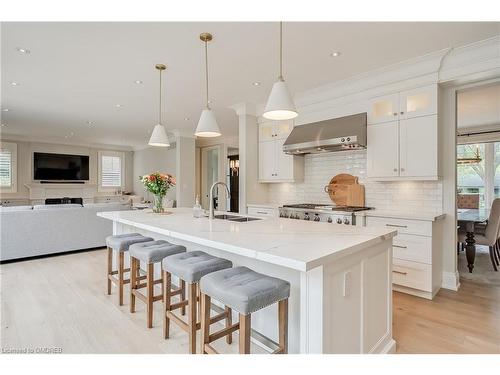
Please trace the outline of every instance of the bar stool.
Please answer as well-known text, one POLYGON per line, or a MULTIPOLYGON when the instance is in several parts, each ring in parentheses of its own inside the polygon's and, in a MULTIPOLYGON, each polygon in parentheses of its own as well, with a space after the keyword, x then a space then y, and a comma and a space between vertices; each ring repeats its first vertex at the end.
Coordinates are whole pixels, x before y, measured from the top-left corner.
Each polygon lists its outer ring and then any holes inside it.
MULTIPOLYGON (((107 280, 107 292, 109 296, 111 293, 111 282, 119 287, 119 305, 123 306, 123 290, 124 284, 130 283, 130 279, 124 279, 124 273, 130 271, 130 268, 124 269, 124 253, 129 250, 129 246, 136 243, 153 241, 153 238, 143 236, 138 233, 130 233, 126 234, 114 235, 106 237, 106 242, 108 253, 107 280), (112 263, 113 255, 113 251, 117 251, 119 255, 118 262, 118 269, 113 271, 112 263), (115 275, 118 274, 118 279, 115 275)), ((141 276, 141 280, 146 277, 141 276)))
MULTIPOLYGON (((135 313, 135 298, 137 297, 147 305, 147 327, 152 329, 153 323, 153 303, 159 300, 163 300, 163 277, 154 281, 154 264, 160 262, 166 257, 177 254, 186 252, 186 247, 179 245, 175 245, 163 240, 158 240, 154 241, 146 242, 132 244, 129 248, 131 266, 130 281, 131 279, 130 296, 130 312, 135 313), (140 262, 141 261, 147 264, 146 283, 139 283, 140 262), (162 294, 154 296, 154 285, 161 284, 162 294), (139 291, 143 288, 147 289, 146 296, 139 291)), ((184 287, 180 286, 169 293, 172 295, 184 294, 184 287)))
MULTIPOLYGON (((170 320, 177 324, 180 328, 187 332, 189 336, 189 353, 192 354, 196 353, 196 332, 200 325, 197 321, 197 308, 199 289, 198 283, 202 277, 213 272, 232 267, 232 263, 228 260, 215 257, 201 251, 192 251, 164 258, 162 262, 164 286, 164 335, 165 339, 169 338, 170 320), (179 301, 176 305, 171 303, 171 278, 172 274, 187 283, 188 295, 188 299, 179 301), (188 316, 187 323, 174 313, 174 310, 187 306, 188 306, 188 316)), ((231 313, 230 309, 226 307, 225 311, 211 319, 212 323, 226 318, 226 326, 231 326, 231 313)), ((228 337, 226 342, 231 343, 231 337, 228 337)), ((200 317, 200 313, 198 308, 198 321, 200 317)))
POLYGON ((201 298, 201 352, 213 354, 217 353, 210 343, 239 329, 239 354, 250 354, 251 313, 278 302, 279 347, 273 354, 286 354, 288 349, 288 300, 290 293, 290 283, 280 279, 260 274, 246 267, 237 267, 223 270, 206 275, 200 280, 201 298), (211 298, 216 299, 230 308, 236 310, 239 314, 239 322, 217 332, 210 334, 210 314, 211 298))

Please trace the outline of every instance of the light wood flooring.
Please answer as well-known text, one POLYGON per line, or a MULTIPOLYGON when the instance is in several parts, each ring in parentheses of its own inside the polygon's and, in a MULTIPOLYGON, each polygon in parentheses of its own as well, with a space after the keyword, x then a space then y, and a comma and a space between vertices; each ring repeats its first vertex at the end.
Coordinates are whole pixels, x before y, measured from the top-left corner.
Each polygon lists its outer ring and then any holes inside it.
MULTIPOLYGON (((110 297, 105 292, 106 254, 104 250, 92 251, 0 265, 1 332, 0 343, 1 348, 46 347, 61 347, 64 353, 162 353, 183 354, 188 352, 186 334, 173 324, 171 328, 171 338, 167 340, 162 339, 161 320, 161 302, 155 304, 154 328, 148 330, 146 326, 145 305, 138 302, 136 314, 129 314, 128 297, 125 306, 119 307, 116 302, 116 288, 110 297)), ((464 281, 459 293, 443 290, 431 301, 394 292, 394 335, 399 353, 500 353, 500 287, 477 284, 470 281, 464 281)), ((237 341, 228 347, 223 339, 215 348, 224 353, 237 353, 237 341)), ((261 349, 252 344, 252 351, 262 353, 261 349)))

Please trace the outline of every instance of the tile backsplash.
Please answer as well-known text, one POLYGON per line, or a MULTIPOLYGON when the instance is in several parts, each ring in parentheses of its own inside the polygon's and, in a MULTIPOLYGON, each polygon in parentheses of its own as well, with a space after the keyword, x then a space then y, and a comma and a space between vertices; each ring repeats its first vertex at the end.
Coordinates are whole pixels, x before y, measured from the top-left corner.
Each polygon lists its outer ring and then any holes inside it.
POLYGON ((347 173, 359 177, 359 183, 365 185, 365 201, 366 205, 380 210, 396 212, 409 211, 421 213, 442 213, 442 183, 438 181, 412 181, 378 182, 368 181, 366 177, 366 150, 358 150, 323 154, 305 155, 305 174, 303 183, 285 183, 269 184, 268 197, 270 202, 283 204, 290 203, 332 203, 327 193, 324 192, 324 188, 333 176, 342 173, 347 173))

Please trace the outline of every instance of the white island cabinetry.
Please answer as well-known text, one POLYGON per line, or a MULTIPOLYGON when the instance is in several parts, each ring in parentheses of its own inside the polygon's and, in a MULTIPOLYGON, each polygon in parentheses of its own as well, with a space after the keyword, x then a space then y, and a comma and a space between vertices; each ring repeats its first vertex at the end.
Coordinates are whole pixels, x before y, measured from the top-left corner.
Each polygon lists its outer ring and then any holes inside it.
MULTIPOLYGON (((392 239, 396 232, 390 228, 367 228, 352 226, 333 226, 327 223, 308 222, 276 218, 268 218, 244 223, 218 219, 194 218, 190 209, 177 208, 169 215, 154 215, 149 210, 139 211, 105 212, 97 215, 113 221, 113 233, 118 234, 134 232, 186 246, 188 251, 199 250, 231 260, 234 266, 244 265, 261 273, 287 280, 292 285, 289 301, 289 353, 386 353, 395 351, 395 342, 392 337, 392 239)), ((268 340, 258 340, 265 343, 277 342, 277 306, 269 306, 252 315, 252 329, 268 340)))

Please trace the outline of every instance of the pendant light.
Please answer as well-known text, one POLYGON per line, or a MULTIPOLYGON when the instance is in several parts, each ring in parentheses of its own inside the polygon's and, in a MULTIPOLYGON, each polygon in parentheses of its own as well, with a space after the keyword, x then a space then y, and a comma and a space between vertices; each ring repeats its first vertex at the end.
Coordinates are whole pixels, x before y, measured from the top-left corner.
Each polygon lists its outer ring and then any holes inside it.
POLYGON ((273 86, 267 102, 263 116, 265 118, 273 120, 286 120, 294 118, 298 116, 296 108, 291 95, 285 82, 283 76, 283 59, 282 26, 282 22, 280 22, 280 69, 278 79, 273 86))
POLYGON ((202 137, 216 137, 221 135, 221 133, 214 114, 209 105, 209 87, 208 64, 208 42, 212 40, 213 36, 209 33, 200 33, 200 38, 205 44, 205 62, 206 84, 206 108, 202 112, 195 132, 195 136, 202 137))
POLYGON ((165 128, 162 124, 162 90, 162 73, 167 67, 163 64, 158 64, 154 67, 159 71, 159 119, 158 123, 153 130, 148 144, 151 146, 166 147, 170 146, 165 128))

